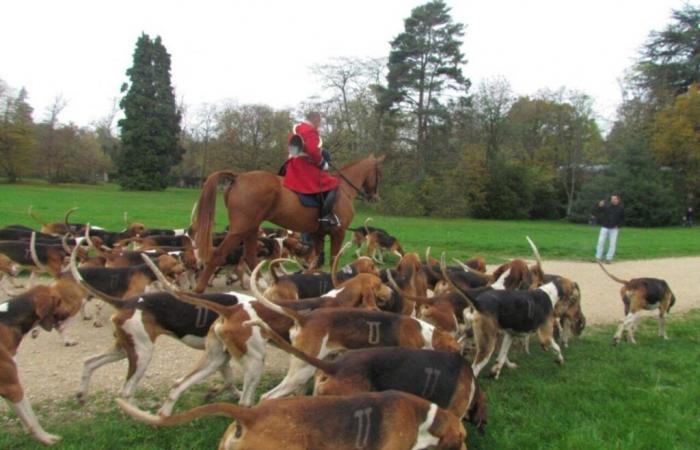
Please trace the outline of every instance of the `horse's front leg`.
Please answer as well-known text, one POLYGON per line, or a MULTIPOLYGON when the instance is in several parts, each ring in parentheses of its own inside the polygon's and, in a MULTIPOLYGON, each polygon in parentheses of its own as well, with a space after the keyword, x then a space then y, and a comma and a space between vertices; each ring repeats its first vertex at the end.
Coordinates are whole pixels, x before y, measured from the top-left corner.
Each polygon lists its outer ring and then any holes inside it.
POLYGON ((331 233, 331 264, 335 259, 339 252, 343 243, 345 235, 345 230, 335 231, 331 233))
POLYGON ((315 256, 315 260, 313 264, 315 269, 317 269, 323 266, 325 261, 324 249, 325 239, 325 235, 319 235, 315 234, 313 237, 313 241, 315 256))

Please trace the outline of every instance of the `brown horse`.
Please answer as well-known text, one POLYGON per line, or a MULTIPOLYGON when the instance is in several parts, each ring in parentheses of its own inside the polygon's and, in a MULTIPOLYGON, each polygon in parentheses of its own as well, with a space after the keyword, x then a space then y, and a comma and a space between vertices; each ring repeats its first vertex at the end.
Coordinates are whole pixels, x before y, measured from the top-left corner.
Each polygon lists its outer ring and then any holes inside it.
MULTIPOLYGON (((225 170, 213 173, 207 178, 200 195, 194 227, 198 259, 205 264, 196 286, 196 292, 203 292, 210 278, 232 250, 242 242, 244 246, 244 258, 249 267, 256 267, 256 246, 259 226, 265 219, 290 230, 313 234, 317 253, 322 249, 325 233, 318 233, 319 208, 304 207, 296 194, 283 186, 281 177, 265 171, 254 171, 237 174, 225 170), (217 187, 221 179, 229 179, 231 183, 224 193, 224 200, 228 210, 229 228, 226 236, 219 246, 214 249, 212 241, 216 203, 217 187)), ((332 260, 339 251, 347 229, 354 217, 353 201, 359 195, 371 202, 379 200, 378 187, 381 176, 381 165, 385 158, 372 155, 344 166, 339 171, 339 190, 334 210, 342 225, 330 229, 332 260)))

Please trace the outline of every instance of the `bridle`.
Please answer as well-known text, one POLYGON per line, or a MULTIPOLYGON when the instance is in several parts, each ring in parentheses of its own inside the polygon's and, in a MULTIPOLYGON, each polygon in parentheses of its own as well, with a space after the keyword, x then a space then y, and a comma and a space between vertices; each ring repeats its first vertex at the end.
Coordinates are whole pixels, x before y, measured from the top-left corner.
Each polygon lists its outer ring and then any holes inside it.
MULTIPOLYGON (((337 168, 330 162, 328 162, 330 168, 336 171, 337 175, 346 182, 349 186, 355 190, 360 198, 365 201, 369 201, 370 198, 365 191, 364 188, 359 188, 351 181, 337 168)), ((375 188, 378 188, 379 180, 379 172, 378 163, 374 162, 375 184, 375 188)))

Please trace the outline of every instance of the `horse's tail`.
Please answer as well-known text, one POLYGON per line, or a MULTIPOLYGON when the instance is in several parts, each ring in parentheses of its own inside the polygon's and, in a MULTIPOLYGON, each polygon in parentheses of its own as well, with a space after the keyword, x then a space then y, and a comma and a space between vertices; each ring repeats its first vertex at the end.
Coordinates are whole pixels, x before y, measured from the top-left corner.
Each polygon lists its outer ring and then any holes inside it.
POLYGON ((229 179, 234 183, 236 176, 235 172, 224 170, 212 173, 207 179, 204 184, 197 205, 197 209, 195 227, 195 242, 199 258, 205 262, 209 261, 213 246, 212 236, 213 232, 215 217, 217 188, 221 178, 229 179))

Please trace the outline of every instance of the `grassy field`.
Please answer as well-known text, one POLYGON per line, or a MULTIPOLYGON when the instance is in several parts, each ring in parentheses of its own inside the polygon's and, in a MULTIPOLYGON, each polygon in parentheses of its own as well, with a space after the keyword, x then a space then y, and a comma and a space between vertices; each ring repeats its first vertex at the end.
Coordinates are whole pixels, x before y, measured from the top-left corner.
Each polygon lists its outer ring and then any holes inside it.
MULTIPOLYGON (((656 337, 657 320, 646 319, 638 330, 636 347, 623 342, 617 348, 610 345, 613 328, 609 326, 591 328, 565 352, 566 363, 560 367, 555 364, 552 356, 533 344, 530 357, 515 349, 510 358, 521 366, 515 371, 505 369, 498 382, 484 377, 480 381, 488 396, 490 418, 485 437, 469 429, 468 445, 470 449, 520 450, 525 449, 617 449, 621 450, 700 449, 700 384, 697 379, 700 369, 698 350, 700 343, 700 311, 696 310, 682 317, 672 315, 668 324, 669 342, 656 337)), ((64 436, 58 449, 214 449, 228 422, 225 418, 209 418, 175 428, 158 430, 132 421, 120 413, 108 397, 102 395, 102 400, 92 403, 84 409, 71 401, 35 405, 46 429, 64 436)), ((44 448, 22 433, 17 419, 0 416, 0 449, 39 449, 44 448)), ((163 392, 138 398, 140 406, 155 410, 164 397, 163 392)), ((187 394, 181 409, 200 404, 205 387, 201 387, 187 394)), ((276 380, 264 379, 261 392, 273 386, 276 380)))
MULTIPOLYGON (((598 228, 555 221, 485 221, 481 220, 390 217, 374 213, 358 202, 359 209, 354 225, 360 225, 366 216, 374 217, 373 225, 388 229, 399 238, 406 250, 418 251, 422 254, 427 246, 432 246, 434 255, 446 250, 450 256, 464 257, 482 255, 492 262, 499 262, 505 258, 531 255, 524 237, 529 234, 535 241, 546 258, 570 259, 591 259, 597 238, 598 228)), ((67 209, 77 205, 81 208, 71 218, 76 221, 86 221, 110 229, 122 229, 124 225, 122 218, 124 211, 128 211, 130 220, 144 222, 147 226, 180 228, 188 226, 191 208, 200 191, 189 189, 170 189, 164 192, 123 192, 113 185, 100 186, 64 185, 58 187, 39 183, 16 185, 0 184, 0 225, 16 224, 37 225, 26 213, 30 204, 45 221, 60 221, 67 209)), ((700 254, 700 230, 679 228, 648 229, 626 228, 621 232, 617 258, 622 259, 639 259, 700 254)), ((227 222, 221 199, 217 211, 217 223, 221 230, 227 222)))

